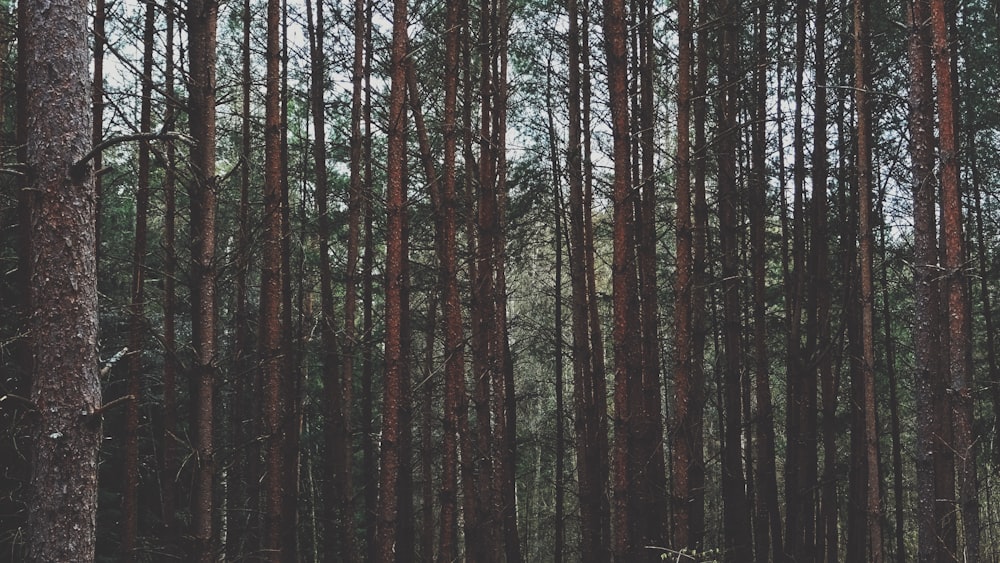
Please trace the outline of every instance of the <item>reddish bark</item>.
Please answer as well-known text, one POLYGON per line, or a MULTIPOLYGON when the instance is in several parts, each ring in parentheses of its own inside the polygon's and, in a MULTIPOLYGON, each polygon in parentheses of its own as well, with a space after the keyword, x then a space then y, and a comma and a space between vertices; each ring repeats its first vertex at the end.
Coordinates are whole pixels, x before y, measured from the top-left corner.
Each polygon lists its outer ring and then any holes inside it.
POLYGON ((978 560, 980 552, 980 526, 976 453, 976 444, 973 434, 974 418, 971 324, 966 267, 966 246, 963 230, 962 199, 960 189, 956 77, 953 65, 948 6, 944 0, 931 0, 932 53, 937 84, 938 133, 940 150, 941 210, 942 235, 944 248, 945 296, 949 313, 946 323, 949 336, 948 367, 948 395, 951 406, 953 432, 951 446, 954 451, 958 507, 961 515, 964 544, 962 552, 968 560, 978 560))
POLYGON ((401 435, 402 385, 406 359, 403 329, 404 306, 404 248, 406 149, 406 93, 405 58, 407 54, 407 6, 405 0, 394 0, 390 96, 389 101, 386 211, 387 215, 386 241, 385 340, 385 368, 383 384, 383 410, 381 456, 375 549, 376 561, 380 563, 395 561, 394 546, 398 530, 398 507, 401 435))
POLYGON ((98 305, 95 243, 96 195, 90 162, 78 163, 91 146, 91 115, 87 104, 90 85, 86 2, 62 0, 45 3, 29 3, 20 13, 19 26, 29 40, 19 52, 25 71, 23 110, 27 118, 25 162, 32 173, 28 187, 30 285, 32 373, 31 399, 36 415, 31 432, 31 495, 28 506, 28 561, 89 561, 94 559, 97 500, 97 455, 101 437, 101 395, 97 364, 98 305), (30 69, 47 69, 51 72, 26 72, 30 69))
POLYGON ((192 496, 192 523, 191 531, 193 559, 205 563, 214 559, 212 510, 213 506, 214 459, 213 434, 213 403, 216 373, 216 317, 215 301, 217 270, 215 255, 215 231, 217 178, 215 172, 216 120, 215 103, 218 2, 214 0, 192 0, 188 5, 187 19, 190 62, 189 94, 188 98, 190 131, 196 144, 191 153, 191 164, 195 177, 191 193, 191 274, 192 338, 194 351, 192 411, 195 451, 194 488, 192 496))
POLYGON ((867 91, 871 83, 869 66, 870 50, 868 35, 867 8, 859 2, 854 5, 854 26, 855 102, 857 110, 857 146, 858 202, 860 311, 861 375, 863 391, 863 428, 854 428, 863 431, 867 490, 866 506, 868 547, 865 560, 876 563, 884 560, 879 479, 878 437, 876 423, 874 328, 874 302, 873 269, 874 246, 872 196, 873 191, 872 166, 872 119, 867 91))

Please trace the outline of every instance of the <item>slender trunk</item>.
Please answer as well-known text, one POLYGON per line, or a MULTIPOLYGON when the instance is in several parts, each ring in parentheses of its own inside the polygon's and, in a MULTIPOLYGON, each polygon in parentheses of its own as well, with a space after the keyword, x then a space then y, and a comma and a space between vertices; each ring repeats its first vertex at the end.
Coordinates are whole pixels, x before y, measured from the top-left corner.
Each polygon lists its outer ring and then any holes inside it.
POLYGON ((753 336, 755 392, 757 411, 754 437, 756 444, 758 465, 756 490, 759 497, 756 513, 755 530, 757 557, 765 561, 769 553, 773 561, 781 561, 784 555, 775 460, 775 436, 768 354, 766 311, 767 307, 766 286, 767 249, 765 240, 767 215, 766 122, 768 52, 767 47, 767 5, 763 2, 758 8, 756 36, 756 51, 758 59, 755 73, 754 114, 752 132, 752 167, 753 189, 750 206, 750 241, 752 258, 753 297, 753 336))
MULTIPOLYGON (((459 410, 466 392, 464 380, 464 336, 461 303, 458 282, 457 231, 456 219, 457 199, 456 194, 457 116, 458 66, 461 18, 465 3, 461 0, 448 3, 445 38, 446 47, 444 81, 444 108, 443 127, 444 149, 440 196, 440 208, 437 237, 438 260, 440 269, 439 280, 442 286, 444 325, 445 381, 443 423, 443 457, 442 468, 440 534, 437 560, 442 563, 453 560, 457 554, 458 490, 458 452, 459 410)), ((462 456, 467 458, 471 452, 463 449, 462 456)))
POLYGON ((260 310, 260 363, 264 385, 263 391, 266 464, 264 483, 264 531, 263 546, 270 561, 280 561, 285 547, 282 532, 288 514, 284 513, 284 474, 289 468, 283 455, 283 444, 288 438, 284 422, 290 398, 285 394, 283 379, 291 375, 285 371, 283 332, 291 327, 283 326, 282 307, 282 180, 280 82, 280 38, 281 0, 269 0, 267 4, 266 92, 265 97, 265 150, 260 310))
POLYGON ((371 72, 373 56, 373 12, 372 1, 365 4, 365 20, 364 108, 362 113, 363 129, 364 191, 366 195, 362 198, 364 221, 364 252, 362 256, 362 332, 363 336, 362 351, 362 422, 361 427, 364 482, 364 505, 363 522, 365 542, 364 561, 370 562, 376 559, 377 487, 378 463, 374 440, 373 390, 375 373, 373 361, 374 351, 374 294, 373 274, 375 255, 374 220, 374 200, 375 194, 372 170, 372 99, 371 72))
MULTIPOLYGON (((398 469, 396 535, 393 548, 396 563, 409 563, 415 556, 416 531, 413 486, 413 415, 411 358, 412 352, 412 328, 410 313, 411 280, 409 254, 410 234, 409 219, 406 209, 406 196, 404 183, 404 202, 402 222, 402 262, 400 307, 402 312, 400 325, 402 354, 400 362, 401 367, 399 385, 400 394, 399 409, 398 469)), ((408 177, 408 171, 404 161, 404 178, 408 177)))
POLYGON ((787 448, 785 474, 786 519, 785 546, 792 559, 802 556, 807 548, 804 537, 806 526, 805 521, 812 516, 808 511, 808 499, 812 493, 807 488, 804 463, 808 457, 805 450, 815 446, 808 442, 804 420, 810 414, 806 412, 809 378, 804 360, 807 353, 802 344, 802 315, 805 297, 807 269, 806 260, 805 181, 806 165, 805 161, 806 133, 803 122, 803 109, 805 105, 804 80, 806 65, 807 0, 795 0, 795 63, 793 151, 794 156, 792 217, 791 234, 792 240, 791 271, 785 282, 788 332, 787 345, 787 407, 786 422, 787 448))
MULTIPOLYGON (((606 528, 602 524, 602 506, 607 498, 604 489, 607 480, 602 480, 602 466, 599 434, 601 428, 598 410, 599 401, 595 386, 597 354, 593 347, 592 331, 600 330, 591 323, 596 319, 597 304, 593 303, 588 288, 592 271, 588 266, 589 247, 587 238, 590 210, 585 197, 584 143, 583 136, 589 132, 583 125, 583 79, 581 72, 583 57, 580 8, 577 0, 569 0, 567 6, 569 21, 567 41, 569 58, 568 79, 568 115, 567 166, 569 185, 568 209, 569 219, 569 263, 572 299, 572 346, 575 416, 575 431, 577 438, 577 463, 580 506, 581 554, 582 562, 593 563, 606 560, 608 556, 606 528)), ((603 379, 603 367, 599 371, 603 379)))
POLYGON ((432 424, 433 414, 434 388, 433 382, 435 347, 435 329, 437 321, 438 298, 433 294, 430 299, 426 336, 424 364, 424 369, 421 375, 422 394, 421 409, 421 458, 420 463, 421 485, 421 502, 420 519, 421 525, 419 547, 417 554, 419 561, 434 562, 434 515, 433 470, 433 429, 432 424))
MULTIPOLYGON (((291 260, 293 253, 291 247, 290 202, 288 123, 288 0, 281 0, 280 93, 280 208, 281 290, 281 325, 283 329, 280 334, 281 362, 284 373, 280 383, 283 407, 280 419, 282 439, 280 450, 284 468, 281 478, 281 499, 283 516, 279 532, 281 536, 282 560, 294 562, 298 557, 298 500, 300 467, 301 389, 302 373, 299 360, 297 343, 301 341, 301 330, 296 330, 292 317, 293 303, 291 260)), ((305 119, 309 121, 307 108, 305 119)))
MULTIPOLYGON (((555 423, 556 427, 554 476, 555 510, 553 557, 554 563, 562 563, 565 549, 565 474, 564 397, 564 351, 563 274, 563 238, 565 234, 563 227, 564 208, 563 203, 562 176, 559 154, 559 144, 555 123, 555 110, 553 106, 552 63, 550 54, 546 74, 546 104, 553 193, 553 232, 555 257, 554 272, 554 324, 553 337, 554 359, 555 423)), ((571 119, 575 119, 577 123, 574 128, 575 140, 579 143, 579 54, 577 50, 571 63, 577 63, 576 73, 575 114, 571 119)), ((577 18, 575 1, 570 17, 577 18)), ((575 165, 579 166, 579 153, 577 149, 575 165)), ((574 31, 578 35, 578 23, 573 23, 574 31)), ((576 180, 580 180, 578 167, 576 180)))
POLYGON ((255 370, 251 359, 253 350, 249 313, 250 242, 249 201, 251 174, 252 137, 251 130, 251 61, 250 45, 252 17, 250 0, 244 0, 242 7, 241 82, 241 129, 240 196, 238 214, 237 249, 235 280, 235 339, 233 357, 236 376, 232 416, 232 431, 235 462, 229 479, 226 553, 228 558, 237 559, 243 552, 246 539, 254 536, 249 532, 251 507, 256 508, 255 461, 258 457, 256 447, 250 443, 252 432, 247 430, 247 421, 253 420, 253 383, 255 370))
POLYGON ((707 149, 706 135, 709 26, 709 0, 699 0, 697 32, 697 42, 695 48, 695 78, 693 86, 694 142, 693 148, 694 160, 692 168, 693 176, 692 267, 692 301, 691 324, 692 331, 690 416, 692 445, 689 482, 691 494, 690 523, 690 545, 697 549, 702 548, 705 532, 705 498, 706 470, 704 453, 705 349, 708 327, 706 312, 708 221, 708 209, 706 193, 707 149))
POLYGON ((215 110, 217 23, 219 6, 217 0, 191 0, 187 14, 190 63, 189 97, 188 101, 191 135, 196 144, 191 153, 191 165, 196 177, 191 189, 191 271, 192 337, 194 352, 194 364, 192 368, 193 420, 195 452, 194 487, 192 498, 192 526, 190 535, 193 541, 193 560, 206 563, 214 558, 213 531, 213 483, 214 479, 213 408, 216 368, 216 312, 215 301, 217 266, 215 257, 216 179, 215 149, 216 145, 215 110))
POLYGON ((616 561, 639 560, 644 552, 636 536, 636 515, 634 511, 634 467, 630 410, 637 398, 631 398, 632 378, 638 377, 641 370, 641 354, 635 257, 634 241, 635 193, 631 188, 628 95, 628 67, 626 13, 624 0, 604 0, 604 23, 613 142, 614 174, 612 188, 613 218, 613 252, 612 275, 613 297, 613 340, 615 360, 615 379, 614 402, 615 411, 613 464, 614 468, 613 501, 613 550, 616 561))
MULTIPOLYGON (((640 313, 642 374, 635 388, 641 415, 633 429, 637 459, 642 460, 639 469, 642 479, 638 492, 636 514, 642 514, 639 540, 642 546, 666 546, 668 542, 668 505, 664 450, 662 400, 659 348, 657 282, 656 278, 657 256, 655 143, 654 70, 656 62, 655 58, 653 8, 651 0, 639 1, 637 62, 639 87, 639 114, 636 120, 640 130, 639 139, 640 155, 636 155, 639 162, 639 198, 636 209, 637 227, 636 231, 638 287, 637 294, 641 307, 640 313)), ((651 556, 656 557, 652 550, 647 550, 651 556)))
POLYGON ((692 223, 690 121, 693 35, 691 17, 691 0, 679 0, 678 5, 678 38, 677 135, 676 208, 675 228, 676 244, 676 268, 674 322, 675 326, 674 415, 675 419, 673 443, 673 545, 679 549, 687 548, 696 549, 692 542, 691 515, 693 504, 690 476, 695 439, 693 433, 695 426, 692 420, 691 398, 692 394, 693 333, 692 318, 693 266, 692 262, 693 242, 692 223))
MULTIPOLYGON (((165 165, 163 185, 165 203, 163 243, 164 249, 163 345, 164 349, 163 376, 162 497, 163 538, 168 545, 176 541, 176 490, 174 479, 177 464, 175 439, 177 424, 176 380, 178 365, 176 354, 176 331, 175 326, 176 304, 176 148, 172 139, 166 139, 165 144, 165 165)), ((166 25, 165 103, 164 121, 172 130, 175 116, 175 71, 174 48, 175 7, 174 0, 168 0, 165 7, 166 25)))
MULTIPOLYGON (((894 518, 895 560, 901 562, 906 561, 904 517, 904 491, 900 412, 895 355, 895 342, 892 336, 893 322, 890 294, 886 233, 887 229, 883 228, 880 232, 882 253, 881 279, 885 360, 889 391, 891 446, 893 478, 894 518)), ((884 210, 885 190, 880 192, 879 205, 879 220, 886 225, 884 210)))
POLYGON ((377 563, 388 563, 395 560, 394 547, 399 526, 399 479, 401 448, 402 383, 406 359, 403 320, 404 314, 404 277, 405 243, 404 239, 406 175, 406 92, 405 59, 407 51, 407 6, 405 0, 393 0, 393 35, 391 55, 391 77, 388 126, 389 130, 387 168, 388 178, 386 198, 387 226, 386 236, 385 347, 385 367, 383 389, 383 417, 381 437, 381 464, 375 545, 377 563))
MULTIPOLYGON (((130 309, 129 350, 131 354, 129 358, 127 392, 130 399, 127 403, 125 417, 125 477, 122 506, 124 525, 122 536, 121 556, 124 561, 135 561, 139 529, 138 498, 139 474, 139 406, 141 395, 142 352, 144 348, 146 332, 144 310, 148 220, 150 185, 150 140, 142 140, 139 145, 135 227, 131 300, 130 309)), ((145 9, 143 70, 142 75, 140 120, 139 131, 148 132, 151 125, 153 48, 155 25, 155 6, 149 3, 145 9)))
POLYGON ((941 199, 941 216, 945 257, 944 264, 946 296, 949 314, 947 324, 949 337, 948 370, 949 399, 951 403, 953 432, 951 445, 955 454, 958 508, 961 515, 964 544, 963 557, 971 561, 978 561, 980 552, 980 528, 976 449, 973 433, 974 417, 971 324, 966 267, 966 244, 963 232, 963 219, 958 156, 958 126, 956 81, 948 25, 949 16, 945 0, 932 0, 930 13, 933 41, 934 68, 937 81, 937 105, 939 120, 941 199))
POLYGON ((855 99, 857 115, 857 152, 859 241, 861 328, 860 336, 862 349, 861 364, 861 376, 863 388, 863 426, 867 475, 867 525, 868 547, 866 560, 875 563, 884 561, 879 480, 878 437, 876 423, 875 374, 875 358, 873 262, 874 250, 872 195, 873 191, 872 164, 872 144, 873 130, 867 90, 871 84, 869 67, 870 49, 868 35, 867 8, 858 1, 854 6, 854 21, 855 99))
POLYGON ((742 467, 742 441, 741 432, 743 422, 741 388, 742 342, 738 276, 737 217, 739 203, 736 170, 737 150, 738 88, 736 71, 738 49, 736 26, 738 19, 737 7, 726 0, 721 0, 717 11, 723 18, 719 49, 721 87, 716 100, 720 133, 718 140, 720 249, 722 258, 723 326, 724 354, 723 387, 725 422, 722 458, 723 519, 727 561, 749 561, 752 557, 752 544, 744 474, 742 467))
POLYGON ((914 264, 915 303, 913 326, 913 340, 915 357, 914 390, 916 415, 916 465, 917 529, 918 535, 917 560, 923 563, 935 561, 944 556, 937 513, 935 446, 941 423, 935 413, 935 391, 940 375, 938 367, 939 348, 935 345, 937 316, 939 305, 936 282, 938 258, 936 235, 936 182, 934 178, 934 109, 929 26, 925 23, 931 14, 928 0, 907 2, 907 21, 909 28, 908 51, 910 75, 908 97, 910 103, 909 128, 913 180, 914 264))

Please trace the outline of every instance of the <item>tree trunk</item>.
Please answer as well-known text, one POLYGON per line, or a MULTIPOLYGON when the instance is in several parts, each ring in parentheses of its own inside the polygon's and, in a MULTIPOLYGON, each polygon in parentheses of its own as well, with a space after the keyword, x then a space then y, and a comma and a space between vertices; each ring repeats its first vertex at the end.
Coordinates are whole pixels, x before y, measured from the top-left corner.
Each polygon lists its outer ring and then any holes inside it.
POLYGON ((615 360, 615 379, 614 402, 615 413, 613 466, 614 470, 613 499, 613 550, 616 561, 639 560, 644 552, 636 536, 637 516, 634 512, 634 471, 630 409, 634 403, 631 397, 632 378, 638 377, 641 370, 641 332, 639 328, 637 282, 634 244, 635 191, 631 190, 628 95, 628 69, 626 12, 624 0, 604 0, 604 24, 613 142, 614 173, 612 187, 613 219, 613 251, 612 274, 613 306, 613 341, 615 360))
POLYGON ((946 296, 949 311, 947 329, 949 335, 948 372, 948 396, 951 403, 953 432, 951 445, 955 454, 959 511, 961 515, 964 544, 963 556, 972 561, 978 560, 980 551, 980 527, 976 454, 976 443, 973 435, 974 415, 971 327, 963 220, 958 155, 959 149, 957 135, 958 126, 956 80, 954 72, 945 0, 932 0, 930 9, 933 42, 934 68, 937 81, 937 105, 939 120, 941 199, 941 216, 945 256, 944 264, 946 296))
POLYGON ((96 195, 90 162, 77 162, 90 148, 92 131, 88 103, 90 84, 86 2, 61 0, 45 3, 28 3, 19 25, 29 40, 19 54, 26 69, 49 69, 49 72, 26 72, 25 92, 27 124, 25 161, 32 173, 28 211, 30 215, 30 325, 33 361, 31 399, 37 415, 32 432, 32 466, 28 521, 29 561, 89 561, 94 559, 97 500, 97 455, 101 437, 101 396, 97 365, 97 337, 98 325, 95 233, 96 195))
POLYGON ((282 535, 285 519, 291 516, 284 513, 284 473, 289 470, 289 461, 283 455, 283 445, 288 438, 284 421, 290 406, 283 379, 289 377, 284 360, 283 332, 291 328, 283 325, 282 310, 282 196, 280 36, 281 0, 269 0, 267 4, 266 92, 265 97, 265 152, 262 233, 260 316, 260 363, 264 385, 264 409, 266 468, 264 484, 264 531, 263 546, 270 561, 280 561, 285 547, 282 535))
MULTIPOLYGON (((437 237, 438 260, 440 269, 439 280, 442 286, 444 325, 445 379, 443 425, 443 460, 442 465, 440 535, 437 560, 442 563, 452 560, 457 555, 458 489, 458 450, 459 412, 466 392, 464 378, 464 333, 458 281, 457 233, 456 216, 457 203, 456 190, 456 164, 458 131, 456 127, 460 37, 465 0, 448 3, 445 38, 444 103, 443 132, 444 148, 440 195, 440 208, 437 237)), ((463 449, 462 456, 467 457, 472 453, 463 449)), ((466 488, 465 495, 472 494, 466 488)))
MULTIPOLYGON (((130 398, 126 406, 125 421, 125 464, 122 507, 124 526, 122 534, 121 555, 123 561, 135 561, 139 530, 138 488, 139 484, 139 406, 141 395, 142 354, 146 341, 145 296, 145 284, 150 183, 150 140, 144 139, 139 143, 135 230, 133 250, 131 301, 130 308, 129 353, 127 393, 130 398)), ((148 3, 145 9, 143 42, 144 48, 142 73, 140 121, 139 128, 141 132, 149 132, 151 125, 153 49, 155 26, 155 6, 148 3)))
POLYGON ((861 326, 860 337, 862 352, 860 373, 863 389, 863 431, 865 447, 867 492, 867 525, 868 547, 866 560, 875 563, 884 560, 879 479, 878 435, 876 425, 874 303, 873 270, 874 246, 872 196, 873 191, 872 164, 872 122, 867 91, 871 84, 869 67, 870 47, 868 40, 867 8, 857 1, 854 6, 854 20, 855 102, 857 114, 857 147, 859 255, 861 326))
POLYGON ((755 392, 757 413, 754 436, 758 463, 756 491, 758 496, 755 524, 757 557, 764 561, 769 555, 774 562, 782 561, 784 554, 775 460, 775 436, 768 357, 766 281, 767 251, 765 236, 767 215, 766 120, 768 55, 767 50, 767 4, 758 6, 757 27, 755 31, 757 60, 755 75, 754 109, 751 162, 753 185, 749 212, 753 289, 753 339, 755 392))
POLYGON ((716 100, 720 133, 718 141, 720 250, 722 258, 722 268, 724 364, 723 386, 725 422, 722 456, 722 488, 726 553, 726 561, 750 561, 752 557, 752 544, 744 475, 742 467, 742 407, 741 384, 742 343, 739 294, 737 233, 738 229, 737 216, 739 203, 736 171, 738 135, 738 94, 736 69, 738 53, 737 29, 738 7, 725 0, 720 0, 717 13, 723 18, 719 49, 721 87, 716 100))
POLYGON ((194 489, 192 495, 192 523, 193 559, 205 563, 214 559, 213 532, 213 483, 215 470, 213 440, 213 406, 216 371, 216 313, 215 300, 217 269, 215 254, 215 229, 217 185, 215 153, 216 141, 216 116, 215 107, 217 24, 219 6, 217 0, 191 0, 187 15, 190 62, 189 99, 189 118, 191 134, 196 143, 191 152, 191 164, 195 177, 191 190, 191 272, 192 338, 194 350, 194 363, 192 370, 194 444, 195 448, 194 489))
MULTIPOLYGON (((176 490, 174 478, 177 466, 175 441, 177 422, 176 380, 178 364, 176 353, 176 331, 175 327, 176 301, 176 150, 173 139, 166 139, 165 144, 165 164, 163 188, 165 201, 163 242, 164 250, 163 345, 164 349, 163 372, 163 423, 162 448, 162 505, 163 537, 168 546, 176 541, 176 490)), ((165 105, 164 120, 172 130, 175 116, 175 66, 174 51, 175 5, 173 0, 168 0, 165 7, 166 23, 165 105)))
POLYGON ((696 548, 692 543, 691 516, 693 501, 690 479, 693 452, 696 442, 693 432, 695 425, 691 418, 695 413, 691 410, 692 385, 693 341, 692 310, 693 273, 692 254, 693 250, 690 145, 690 124, 693 30, 691 18, 691 0, 679 0, 678 5, 678 38, 677 135, 676 208, 675 228, 676 246, 676 268, 674 316, 675 332, 674 410, 673 463, 673 544, 677 549, 696 548))
POLYGON ((406 92, 405 59, 407 52, 407 6, 405 0, 394 0, 391 60, 392 66, 389 105, 389 130, 387 168, 388 178, 386 198, 387 224, 386 236, 385 347, 385 370, 383 386, 383 411, 381 457, 375 546, 377 563, 387 563, 395 561, 394 547, 398 529, 398 506, 401 433, 402 387, 406 358, 403 329, 404 277, 405 244, 404 239, 406 175, 406 92))
POLYGON ((252 360, 254 347, 251 334, 249 310, 249 286, 251 254, 251 229, 249 217, 252 149, 251 118, 251 37, 252 16, 250 0, 244 0, 242 5, 241 82, 241 129, 240 196, 238 212, 237 248, 235 280, 235 336, 233 359, 236 377, 231 419, 235 462, 229 478, 227 505, 227 529, 226 556, 232 560, 242 556, 247 539, 258 535, 250 532, 251 512, 256 512, 258 488, 256 482, 259 454, 253 430, 247 428, 248 422, 256 419, 254 410, 256 390, 254 385, 256 370, 252 360))
POLYGON ((923 563, 937 561, 944 556, 937 516, 937 497, 935 483, 935 446, 941 421, 937 420, 935 408, 935 389, 941 376, 938 366, 939 348, 936 344, 938 299, 936 279, 938 258, 936 227, 934 160, 935 141, 933 127, 934 109, 929 27, 925 22, 930 18, 929 0, 918 0, 907 5, 909 76, 908 96, 910 107, 908 123, 913 180, 914 268, 915 299, 913 329, 913 339, 915 359, 914 394, 916 413, 916 516, 918 537, 917 560, 923 563))

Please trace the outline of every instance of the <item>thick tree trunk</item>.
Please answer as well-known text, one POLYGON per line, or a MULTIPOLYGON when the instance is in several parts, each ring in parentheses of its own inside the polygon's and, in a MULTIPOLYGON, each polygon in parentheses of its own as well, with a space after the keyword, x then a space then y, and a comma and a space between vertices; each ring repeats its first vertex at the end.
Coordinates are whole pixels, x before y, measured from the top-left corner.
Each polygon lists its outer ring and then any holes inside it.
POLYGON ((98 328, 95 232, 96 195, 90 162, 77 162, 90 148, 92 134, 89 107, 87 4, 81 1, 61 0, 45 3, 28 3, 19 25, 29 39, 19 54, 26 69, 49 69, 45 72, 25 72, 26 163, 32 173, 28 211, 30 215, 30 326, 33 361, 31 399, 37 415, 32 432, 32 474, 27 529, 30 561, 89 561, 94 559, 97 500, 97 455, 101 437, 101 395, 97 369, 97 332, 98 328))
POLYGON ((976 449, 973 433, 974 417, 971 324, 966 267, 966 246, 963 230, 963 218, 958 156, 958 126, 956 80, 953 67, 951 40, 948 25, 949 16, 945 0, 932 0, 930 10, 933 41, 934 68, 937 80, 937 103, 939 127, 942 232, 945 256, 944 264, 946 295, 949 313, 947 324, 949 336, 948 373, 948 394, 951 405, 953 432, 951 445, 955 454, 958 509, 961 515, 964 544, 962 551, 964 557, 972 561, 978 560, 980 551, 980 528, 976 449))

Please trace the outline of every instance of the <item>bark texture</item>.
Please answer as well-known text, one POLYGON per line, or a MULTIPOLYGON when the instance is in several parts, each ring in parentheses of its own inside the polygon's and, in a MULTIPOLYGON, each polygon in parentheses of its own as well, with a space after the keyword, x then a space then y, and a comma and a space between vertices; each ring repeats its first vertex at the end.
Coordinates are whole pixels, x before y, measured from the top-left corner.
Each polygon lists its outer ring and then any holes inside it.
POLYGON ((31 398, 37 417, 32 435, 32 467, 28 522, 29 560, 38 562, 65 561, 89 561, 94 559, 97 500, 97 455, 101 432, 101 398, 97 358, 96 199, 91 162, 77 163, 90 149, 91 129, 87 3, 77 0, 28 3, 21 25, 30 41, 20 54, 27 69, 25 90, 27 122, 26 159, 31 177, 29 203, 30 225, 30 323, 33 364, 31 398))

